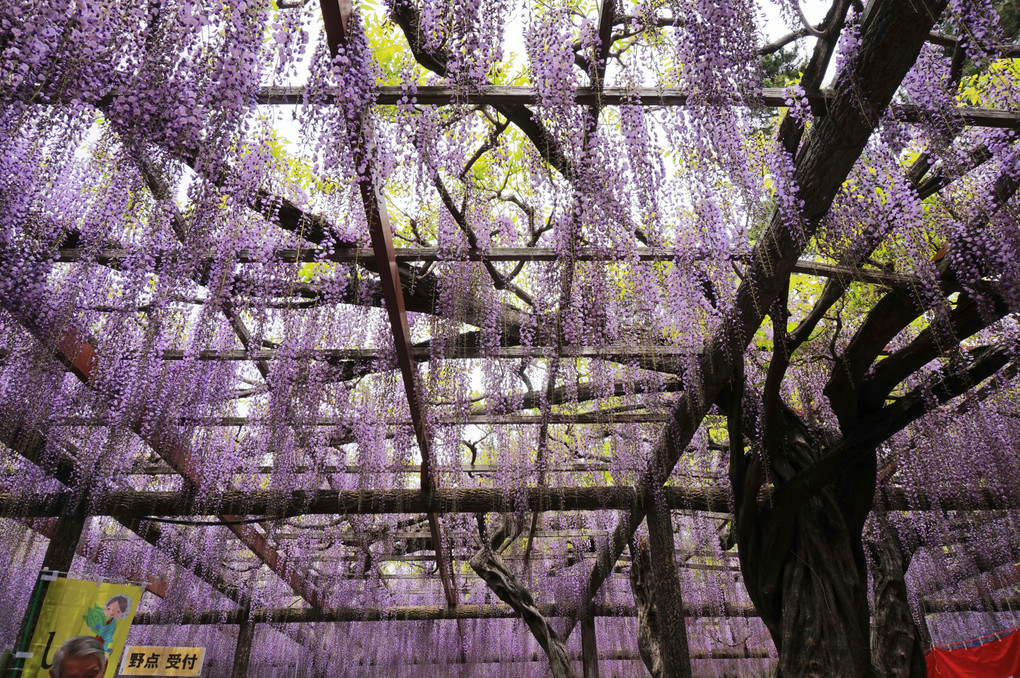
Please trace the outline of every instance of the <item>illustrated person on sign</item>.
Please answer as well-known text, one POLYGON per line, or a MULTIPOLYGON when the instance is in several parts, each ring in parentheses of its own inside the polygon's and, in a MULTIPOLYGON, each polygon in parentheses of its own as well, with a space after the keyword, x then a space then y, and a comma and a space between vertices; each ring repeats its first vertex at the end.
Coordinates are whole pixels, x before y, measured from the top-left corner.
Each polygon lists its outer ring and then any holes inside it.
POLYGON ((112 644, 117 625, 116 621, 123 618, 128 614, 131 604, 130 598, 124 595, 117 595, 109 599, 103 609, 97 603, 85 613, 84 619, 88 627, 96 634, 95 638, 103 643, 103 648, 106 653, 112 652, 112 644))
POLYGON ((105 674, 107 663, 107 657, 102 642, 91 636, 78 636, 67 640, 59 647, 54 655, 53 664, 49 671, 51 678, 100 678, 105 674))

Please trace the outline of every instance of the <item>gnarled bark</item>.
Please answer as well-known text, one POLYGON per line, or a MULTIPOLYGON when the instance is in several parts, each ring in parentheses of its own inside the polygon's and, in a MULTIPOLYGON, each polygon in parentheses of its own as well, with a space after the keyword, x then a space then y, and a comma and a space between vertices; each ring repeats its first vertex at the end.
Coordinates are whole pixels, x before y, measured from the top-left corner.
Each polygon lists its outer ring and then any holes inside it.
MULTIPOLYGON (((742 440, 741 427, 731 420, 731 479, 736 501, 734 519, 742 572, 750 596, 770 632, 779 654, 779 675, 788 678, 815 676, 857 678, 872 675, 869 648, 869 614, 867 600, 867 573, 861 539, 864 521, 873 502, 875 470, 874 454, 862 454, 863 460, 851 465, 830 482, 796 498, 796 502, 772 502, 758 493, 767 477, 779 495, 834 444, 830 436, 808 429, 793 412, 780 402, 776 434, 761 455, 744 455, 742 447, 732 442, 742 440)), ((743 412, 731 402, 731 419, 740 420, 743 412)))
MULTIPOLYGON (((860 49, 841 71, 835 88, 836 94, 825 116, 817 118, 800 146, 795 161, 794 181, 801 201, 801 232, 795 233, 778 211, 758 240, 732 305, 732 312, 709 341, 700 365, 700 384, 689 384, 674 406, 656 453, 664 460, 662 467, 668 476, 709 409, 732 384, 734 371, 752 337, 780 295, 787 289, 793 265, 820 224, 872 134, 882 111, 886 109, 906 73, 914 64, 932 26, 947 5, 946 0, 876 0, 867 4, 868 12, 862 23, 860 49)), ((597 558, 582 597, 592 598, 612 571, 612 566, 643 517, 643 509, 627 514, 597 558)), ((803 522, 805 530, 823 538, 827 531, 827 507, 812 508, 812 514, 785 521, 786 540, 792 543, 796 526, 803 522)), ((783 597, 774 589, 767 596, 780 606, 770 613, 777 630, 783 597)), ((856 631, 861 637, 863 656, 868 656, 867 631, 856 631)), ((845 664, 833 665, 820 675, 838 675, 827 670, 848 671, 845 664)), ((774 557, 785 559, 792 553, 781 544, 774 557)), ((851 584, 865 600, 865 583, 851 584)), ((742 475, 734 481, 734 491, 745 482, 742 475)), ((828 463, 810 474, 828 473, 828 463)), ((852 543, 839 548, 851 557, 852 543)), ((824 572, 829 571, 829 563, 823 558, 824 572)), ((741 552, 749 540, 741 540, 741 552)), ((844 517, 835 515, 837 525, 844 517)), ((816 599, 823 606, 828 600, 816 599)))
POLYGON ((638 622, 638 645, 641 658, 653 678, 664 678, 664 672, 660 642, 658 613, 654 602, 649 547, 647 540, 642 538, 639 542, 629 544, 632 559, 630 573, 630 584, 634 597, 638 622))
POLYGON ((500 556, 493 551, 488 544, 484 543, 470 562, 471 567, 486 583, 497 596, 519 613, 548 657, 554 678, 574 678, 574 673, 564 644, 539 609, 530 594, 510 571, 500 556))
POLYGON ((866 545, 873 562, 872 577, 872 592, 874 612, 871 633, 871 652, 872 662, 878 674, 885 678, 923 678, 927 675, 922 643, 919 630, 911 615, 904 576, 910 564, 910 554, 904 552, 887 521, 876 516, 877 526, 876 534, 866 541, 866 545))
POLYGON ((810 500, 796 519, 791 546, 786 556, 778 592, 765 593, 781 605, 778 617, 771 620, 770 626, 778 625, 781 675, 787 678, 795 676, 863 676, 868 674, 870 661, 869 655, 868 615, 865 576, 854 551, 852 530, 840 512, 830 490, 825 496, 810 500))

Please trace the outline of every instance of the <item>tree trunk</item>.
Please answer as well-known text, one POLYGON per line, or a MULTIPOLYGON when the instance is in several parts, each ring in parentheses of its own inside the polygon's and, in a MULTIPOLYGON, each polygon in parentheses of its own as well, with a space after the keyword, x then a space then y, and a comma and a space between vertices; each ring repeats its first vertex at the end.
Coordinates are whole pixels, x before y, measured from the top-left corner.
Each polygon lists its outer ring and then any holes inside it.
POLYGON ((830 496, 810 500, 795 519, 792 540, 783 566, 777 603, 782 608, 778 617, 780 668, 783 678, 801 676, 825 676, 855 678, 867 675, 870 667, 869 644, 869 619, 866 588, 866 573, 853 553, 852 535, 830 496))
POLYGON ((637 543, 631 542, 630 547, 631 555, 630 584, 634 596, 638 623, 638 647, 640 655, 652 678, 664 678, 664 671, 659 639, 659 624, 658 615, 654 602, 649 547, 646 538, 637 543))
POLYGON ((583 678, 599 678, 598 649, 595 625, 595 618, 591 609, 587 609, 581 616, 580 620, 582 636, 582 658, 583 678))
MULTIPOLYGON (((731 445, 731 478, 735 499, 735 530, 746 587, 779 652, 778 674, 784 678, 814 677, 857 678, 874 675, 870 662, 866 564, 862 544, 863 525, 874 497, 874 451, 856 455, 857 462, 845 464, 835 481, 815 488, 798 477, 834 444, 832 436, 808 430, 794 413, 781 404, 774 436, 766 439, 764 454, 744 455, 743 445, 731 445), (759 498, 759 491, 769 480, 774 487, 772 499, 759 498)), ((731 429, 731 440, 743 440, 740 426, 731 429)))
POLYGON ((673 528, 670 510, 661 497, 652 500, 646 517, 649 533, 650 561, 655 604, 659 621, 660 649, 665 678, 691 678, 691 666, 682 592, 677 568, 673 528))
POLYGON ((875 538, 868 540, 867 545, 874 564, 872 571, 874 615, 871 632, 871 646, 872 662, 878 674, 885 678, 924 678, 927 674, 920 632, 910 612, 904 575, 910 564, 910 554, 905 554, 887 522, 876 518, 878 522, 875 538))
POLYGON ((502 559, 483 541, 483 545, 469 563, 472 568, 498 597, 519 613, 548 657, 554 678, 575 678, 564 644, 538 608, 530 594, 509 570, 502 559))

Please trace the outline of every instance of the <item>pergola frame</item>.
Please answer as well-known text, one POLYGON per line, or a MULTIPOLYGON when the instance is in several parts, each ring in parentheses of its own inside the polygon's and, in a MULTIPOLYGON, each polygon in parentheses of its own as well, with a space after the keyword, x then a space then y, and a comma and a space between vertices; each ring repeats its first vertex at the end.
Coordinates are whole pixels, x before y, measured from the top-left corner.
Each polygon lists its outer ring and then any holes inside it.
MULTIPOLYGON (((447 261, 437 248, 395 248, 379 185, 381 181, 366 154, 367 131, 355 127, 353 155, 365 169, 359 185, 374 247, 335 250, 327 260, 345 263, 373 261, 380 280, 411 420, 393 423, 412 426, 422 462, 405 469, 420 476, 419 490, 324 490, 313 493, 223 492, 209 500, 215 514, 189 496, 171 492, 114 492, 106 495, 92 515, 110 515, 151 544, 160 542, 158 526, 143 522, 146 517, 218 517, 244 545, 310 606, 304 609, 253 610, 247 597, 220 574, 196 563, 180 563, 240 606, 226 619, 243 627, 234 676, 244 676, 255 623, 288 624, 355 621, 496 618, 517 616, 508 606, 459 605, 441 525, 443 513, 487 513, 514 510, 513 500, 496 490, 443 489, 437 484, 442 475, 434 471, 425 408, 417 378, 416 361, 427 360, 430 351, 411 342, 398 263, 447 261), (423 606, 401 610, 352 610, 324 607, 308 575, 294 570, 257 529, 239 522, 253 515, 270 519, 293 515, 384 514, 425 513, 447 607, 423 606)), ((87 517, 66 493, 28 496, 0 495, 0 509, 7 518, 57 518, 56 526, 28 523, 50 538, 46 566, 68 570, 87 517)), ((568 487, 528 487, 525 503, 529 511, 621 510, 642 517, 652 503, 649 487, 572 488, 568 487)), ((673 422, 675 414, 660 412, 620 413, 594 412, 570 415, 471 415, 444 421, 449 424, 592 424, 673 422)), ((492 87, 466 93, 442 87, 421 88, 415 94, 418 106, 469 105, 535 105, 535 92, 525 88, 492 87)), ((619 90, 597 87, 579 89, 576 102, 582 106, 687 106, 687 93, 677 90, 619 90)), ((140 472, 178 475, 187 489, 198 487, 187 443, 166 440, 166 429, 155 435, 138 423, 131 428, 160 458, 159 464, 140 472)), ((906 276, 878 270, 797 259, 789 265, 790 272, 889 287, 910 287, 915 281, 906 276)), ((102 358, 88 339, 70 332, 58 338, 36 335, 86 386, 102 358)), ((277 356, 275 349, 249 347, 247 330, 239 315, 228 306, 223 308, 245 349, 233 351, 209 351, 191 355, 170 349, 162 354, 165 360, 183 359, 253 361, 262 369, 277 356)), ((732 501, 728 493, 704 488, 667 486, 669 508, 725 515, 732 501)), ((469 251, 464 260, 550 262, 559 256, 552 248, 480 248, 469 251)), ((946 114, 963 125, 1020 129, 1020 113, 964 108, 946 114)), ((346 39, 350 5, 345 1, 321 0, 328 42, 334 55, 346 39)), ((642 353, 661 362, 668 351, 633 347, 556 349, 562 356, 630 360, 642 353)), ((311 358, 354 367, 371 363, 381 353, 374 349, 323 349, 311 358)), ((44 441, 40 431, 15 430, 2 442, 36 463, 44 441)), ((1020 508, 1002 505, 1000 497, 989 496, 983 501, 967 500, 955 507, 940 501, 938 510, 973 511, 1020 508)), ((289 105, 302 103, 301 89, 268 89, 260 94, 260 104, 289 105)), ((902 489, 890 487, 882 498, 884 510, 918 510, 918 497, 907 499, 902 489)), ((647 249, 637 254, 640 261, 672 261, 693 255, 688 251, 647 249)), ((314 249, 277 251, 279 262, 321 261, 314 249)), ((380 105, 404 105, 406 96, 397 88, 381 87, 375 102, 380 105)), ((809 95, 811 107, 819 115, 838 103, 830 93, 814 92, 809 95)), ((780 90, 765 90, 761 98, 747 105, 785 106, 787 96, 780 90)), ((545 615, 578 618, 582 606, 540 606, 545 615)), ((114 267, 131 252, 107 248, 94 261, 114 267)), ((505 357, 549 356, 542 348, 507 347, 505 357)), ((925 602, 929 610, 964 609, 964 602, 944 599, 925 602)), ((918 120, 916 108, 894 104, 894 117, 907 122, 918 120)), ((594 607, 593 615, 631 616, 634 608, 594 607)), ((64 484, 70 483, 72 463, 69 459, 53 475, 64 484)), ((221 617, 202 613, 184 622, 195 624, 220 623, 221 617)), ((596 565, 589 592, 593 597, 607 572, 596 565)), ((603 253, 578 251, 577 261, 612 260, 603 253)), ((74 248, 61 250, 56 262, 75 262, 81 254, 74 248)), ((258 421, 235 418, 201 425, 244 426, 258 421)), ((456 358, 483 358, 480 351, 465 346, 456 358)), ((754 616, 753 608, 726 609, 730 616, 754 616)), ((758 253, 735 253, 735 259, 756 263, 758 253)), ((135 623, 159 624, 158 617, 141 615, 135 623)), ((613 0, 605 1, 603 16, 612 19, 613 0)), ((34 318, 18 318, 30 332, 34 330, 34 318)), ((343 426, 342 422, 326 419, 319 426, 343 426)), ((925 187, 932 193, 945 186, 939 182, 925 187)), ((711 610, 687 610, 688 614, 700 616, 711 610)), ((618 536, 611 549, 623 549, 618 536)), ((594 465, 562 472, 599 468, 594 465)), ((678 357, 692 352, 673 350, 678 357)), ((466 468, 465 472, 493 472, 466 468)))

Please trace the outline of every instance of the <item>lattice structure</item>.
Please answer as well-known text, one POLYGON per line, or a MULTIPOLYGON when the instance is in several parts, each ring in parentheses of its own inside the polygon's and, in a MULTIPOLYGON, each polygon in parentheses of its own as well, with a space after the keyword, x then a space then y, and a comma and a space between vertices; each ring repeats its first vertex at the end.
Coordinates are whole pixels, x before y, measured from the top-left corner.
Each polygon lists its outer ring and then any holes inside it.
MULTIPOLYGON (((763 46, 753 2, 579 3, 363 3, 323 0, 322 4, 164 3, 100 10, 30 3, 0 10, 2 195, 0 278, 0 543, 13 567, 0 576, 4 607, 21 609, 39 567, 150 582, 130 642, 208 646, 209 675, 647 675, 848 675, 918 675, 922 647, 1016 624, 1017 544, 1017 356, 1020 49, 990 3, 833 0, 821 24, 809 24, 796 1, 780 3, 793 32, 763 46), (797 68, 771 73, 768 59, 803 40, 814 44, 797 68)), ((0 622, 3 643, 14 644, 21 618, 0 622)))

